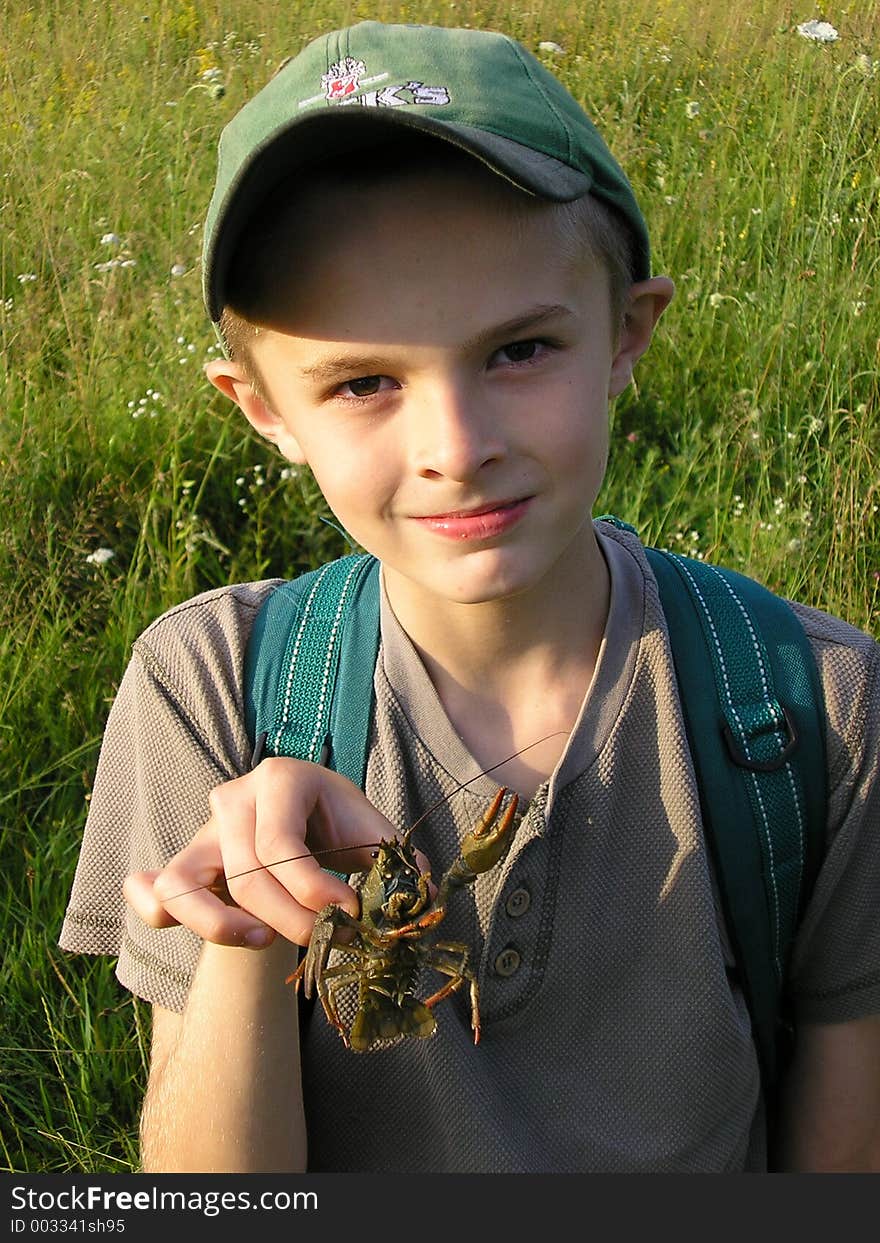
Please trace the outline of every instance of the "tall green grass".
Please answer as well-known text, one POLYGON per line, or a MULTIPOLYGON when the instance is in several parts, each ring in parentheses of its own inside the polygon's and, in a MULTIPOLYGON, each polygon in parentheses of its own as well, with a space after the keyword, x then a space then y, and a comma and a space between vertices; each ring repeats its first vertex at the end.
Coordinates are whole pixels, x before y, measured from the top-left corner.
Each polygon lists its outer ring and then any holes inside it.
POLYGON ((0 258, 2 593, 0 597, 0 934, 4 948, 0 985, 0 1167, 17 1171, 125 1171, 136 1167, 136 1115, 148 1057, 148 1013, 115 984, 110 963, 65 956, 55 944, 75 861, 103 724, 134 635, 163 609, 193 593, 234 579, 293 574, 343 550, 309 475, 290 476, 204 381, 200 365, 216 351, 199 293, 200 224, 210 194, 218 130, 280 60, 322 31, 364 17, 505 28, 535 51, 543 40, 564 50, 540 52, 595 117, 634 181, 652 225, 656 268, 671 274, 679 290, 633 388, 614 410, 612 460, 599 507, 626 517, 649 539, 730 564, 876 633, 880 628, 878 506, 880 9, 855 1, 834 16, 840 40, 817 46, 794 30, 821 11, 767 0, 598 0, 594 3, 304 3, 294 7, 255 0, 154 0, 25 4, 6 1, 3 9, 0 258), (100 547, 114 552, 103 565, 87 560, 100 547))

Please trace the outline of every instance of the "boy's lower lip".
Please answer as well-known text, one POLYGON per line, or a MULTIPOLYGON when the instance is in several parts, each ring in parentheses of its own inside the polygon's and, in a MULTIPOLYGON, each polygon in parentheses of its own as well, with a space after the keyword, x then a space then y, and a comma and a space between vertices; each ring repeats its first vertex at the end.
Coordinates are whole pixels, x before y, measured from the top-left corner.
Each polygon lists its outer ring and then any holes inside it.
POLYGON ((522 518, 533 498, 531 496, 477 511, 455 512, 418 517, 414 520, 439 535, 458 540, 493 538, 506 532, 522 518))

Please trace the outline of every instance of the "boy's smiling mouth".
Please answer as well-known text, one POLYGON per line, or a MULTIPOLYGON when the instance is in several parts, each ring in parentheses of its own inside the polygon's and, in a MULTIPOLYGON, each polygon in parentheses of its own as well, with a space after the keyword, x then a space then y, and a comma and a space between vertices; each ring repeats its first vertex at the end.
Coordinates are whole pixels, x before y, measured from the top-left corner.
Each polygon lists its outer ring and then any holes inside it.
POLYGON ((421 516, 414 515, 414 520, 436 533, 457 540, 494 538, 508 531, 524 516, 534 497, 530 496, 506 501, 488 502, 470 509, 457 510, 421 516))

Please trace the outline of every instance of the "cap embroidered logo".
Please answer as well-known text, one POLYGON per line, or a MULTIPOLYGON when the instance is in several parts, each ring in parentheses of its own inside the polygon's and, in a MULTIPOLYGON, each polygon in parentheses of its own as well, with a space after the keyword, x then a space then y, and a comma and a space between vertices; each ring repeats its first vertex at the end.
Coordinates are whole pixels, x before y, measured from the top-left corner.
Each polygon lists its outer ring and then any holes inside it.
POLYGON ((366 74, 366 66, 364 62, 347 56, 344 60, 336 62, 330 66, 328 72, 322 76, 321 81, 324 92, 324 98, 331 100, 337 100, 353 94, 358 89, 360 78, 366 74))

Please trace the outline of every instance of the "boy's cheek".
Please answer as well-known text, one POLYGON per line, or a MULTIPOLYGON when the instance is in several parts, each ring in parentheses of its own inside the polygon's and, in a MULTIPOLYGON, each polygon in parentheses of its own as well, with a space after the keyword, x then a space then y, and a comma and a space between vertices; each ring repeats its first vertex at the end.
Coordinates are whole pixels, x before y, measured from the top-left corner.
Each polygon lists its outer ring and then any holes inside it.
POLYGON ((356 454, 347 454, 341 450, 331 459, 314 456, 307 462, 326 502, 338 520, 352 537, 362 543, 362 535, 369 541, 369 532, 381 518, 388 506, 386 491, 381 482, 376 462, 356 454))

